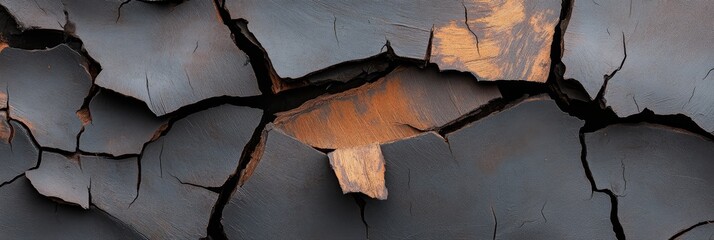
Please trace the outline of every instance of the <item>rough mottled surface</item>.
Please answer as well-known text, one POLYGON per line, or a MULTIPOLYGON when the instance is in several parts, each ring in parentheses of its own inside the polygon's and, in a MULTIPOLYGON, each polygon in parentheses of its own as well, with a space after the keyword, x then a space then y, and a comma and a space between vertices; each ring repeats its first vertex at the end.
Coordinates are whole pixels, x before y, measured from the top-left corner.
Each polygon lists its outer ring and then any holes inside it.
POLYGON ((41 146, 70 151, 76 150, 77 135, 83 126, 76 113, 81 107, 85 98, 88 94, 92 81, 86 68, 86 64, 79 54, 63 44, 47 50, 24 50, 12 48, 3 49, 0 53, 0 88, 0 95, 5 95, 9 108, 10 117, 24 123, 41 146))
MULTIPOLYGON (((38 158, 39 151, 32 141, 30 136, 25 128, 21 125, 14 121, 5 127, 0 127, 0 132, 1 130, 4 136, 6 130, 8 134, 12 132, 12 136, 8 135, 9 138, 4 138, 0 140, 0 163, 2 167, 0 167, 0 184, 3 183, 9 182, 29 169, 36 166, 38 158)), ((3 125, 7 123, 3 113, 0 113, 0 119, 3 125)))
POLYGON ((714 100, 712 96, 714 75, 711 70, 714 66, 714 49, 711 44, 714 37, 714 24, 710 24, 714 7, 714 2, 705 0, 685 1, 647 1, 643 0, 623 1, 591 1, 579 0, 574 3, 573 13, 564 37, 565 46, 563 61, 567 68, 565 77, 579 80, 593 99, 605 81, 603 75, 610 75, 623 63, 621 69, 616 72, 608 82, 604 95, 604 100, 618 115, 624 117, 640 112, 646 108, 663 115, 682 113, 690 117, 708 132, 714 132, 714 100))
POLYGON ((136 197, 136 186, 138 179, 138 163, 135 157, 123 159, 111 159, 100 157, 83 155, 69 158, 55 153, 44 152, 42 156, 42 162, 38 168, 26 172, 27 177, 40 194, 57 199, 65 203, 78 205, 85 209, 89 209, 89 204, 109 212, 114 212, 113 210, 124 210, 136 197))
POLYGON ((352 1, 250 1, 226 0, 226 7, 233 18, 248 20, 248 28, 267 53, 277 75, 283 78, 299 78, 316 71, 348 61, 367 58, 385 51, 388 44, 398 56, 434 62, 444 69, 470 72, 482 80, 521 80, 546 82, 550 62, 550 47, 555 26, 558 22, 561 1, 553 0, 524 1, 520 0, 485 1, 480 0, 466 1, 401 1, 397 0, 368 2, 352 1))
POLYGON ((153 4, 140 1, 131 1, 125 4, 120 0, 99 1, 65 0, 64 4, 68 12, 70 20, 76 25, 75 33, 83 42, 88 53, 103 67, 96 79, 98 85, 144 101, 155 114, 163 115, 184 106, 204 99, 226 95, 233 96, 251 96, 260 94, 255 76, 247 56, 235 44, 231 39, 231 32, 221 21, 213 2, 204 0, 186 1, 178 5, 173 3, 153 4))
POLYGON ((205 237, 209 219, 218 194, 202 187, 220 187, 236 169, 240 155, 245 144, 260 120, 261 110, 227 105, 223 105, 196 113, 174 123, 169 133, 148 145, 141 159, 141 180, 136 199, 127 207, 117 207, 107 211, 135 227, 141 233, 152 239, 200 238, 205 237))
POLYGON ((58 199, 60 202, 77 205, 85 209, 89 209, 89 204, 90 180, 81 168, 79 158, 68 158, 57 153, 42 152, 42 162, 38 168, 26 172, 26 177, 39 192, 41 194, 48 197, 58 199))
POLYGON ((655 239, 673 236, 677 233, 700 222, 714 219, 714 191, 711 186, 714 182, 714 163, 711 158, 714 154, 714 142, 692 134, 664 126, 645 124, 636 125, 613 125, 585 136, 585 144, 587 148, 587 157, 597 188, 610 189, 618 198, 618 215, 626 236, 635 239, 655 239))
POLYGON ((447 135, 448 143, 437 135, 429 133, 383 145, 383 151, 387 166, 386 177, 387 186, 390 190, 390 198, 386 201, 369 201, 365 209, 365 219, 370 228, 370 239, 415 238, 479 239, 494 238, 503 239, 614 239, 609 217, 610 203, 606 194, 591 192, 580 159, 580 148, 578 130, 582 122, 561 112, 553 102, 548 100, 530 99, 512 108, 485 118, 447 135))
POLYGON ((101 90, 92 99, 89 105, 89 110, 91 114, 91 123, 85 126, 84 130, 80 136, 79 149, 86 152, 99 153, 106 153, 115 156, 130 154, 139 154, 146 142, 150 141, 167 121, 165 118, 157 117, 141 102, 107 90, 101 90))
MULTIPOLYGON (((153 239, 197 239, 205 236, 209 218, 213 205, 218 197, 218 194, 203 188, 182 183, 171 175, 174 168, 162 168, 162 164, 168 164, 178 160, 169 158, 161 159, 161 147, 164 142, 162 138, 155 142, 149 143, 141 159, 141 178, 136 198, 127 206, 120 205, 107 209, 107 212, 131 225, 148 238, 153 239)), ((212 159, 204 159, 208 162, 212 159)))
POLYGON ((329 153, 328 156, 331 166, 338 180, 343 193, 347 193, 360 192, 370 197, 382 200, 386 200, 388 195, 384 180, 385 165, 383 156, 379 144, 371 144, 369 145, 361 146, 350 148, 341 148, 329 153))
POLYGON ((72 159, 53 153, 44 153, 40 168, 26 172, 28 177, 36 188, 44 195, 87 208, 91 203, 134 228, 149 238, 156 239, 195 238, 204 237, 210 214, 218 194, 201 187, 220 187, 236 169, 241 152, 261 118, 262 111, 245 107, 223 105, 190 115, 174 123, 168 134, 149 144, 141 159, 141 172, 139 176, 139 166, 136 158, 120 159, 108 159, 99 157, 83 156, 72 159))
MULTIPOLYGON (((120 159, 111 159, 103 157, 81 155, 80 158, 81 168, 83 173, 89 180, 90 199, 93 206, 108 212, 124 211, 136 197, 137 192, 136 189, 139 171, 138 166, 138 159, 135 157, 120 159)), ((131 226, 136 224, 129 219, 121 218, 119 219, 131 226)))
POLYGON ((174 123, 171 129, 163 139, 161 146, 161 159, 170 161, 163 161, 163 169, 169 169, 170 176, 183 182, 208 187, 220 187, 235 171, 238 165, 238 161, 245 145, 251 137, 261 119, 262 111, 258 109, 228 105, 221 105, 189 116, 174 123))
POLYGON ((445 125, 501 96, 498 90, 495 86, 476 83, 473 79, 458 73, 440 73, 433 69, 399 68, 377 81, 338 94, 321 96, 307 102, 298 108, 278 114, 275 125, 290 135, 314 147, 333 149, 371 144, 377 142, 385 142, 415 135, 422 131, 445 125))
POLYGON ((14 239, 120 239, 144 239, 144 237, 110 216, 92 207, 88 211, 72 206, 59 205, 42 196, 35 191, 29 181, 24 177, 20 177, 15 181, 0 188, 0 230, 3 234, 3 238, 14 239))
POLYGON ((27 0, 0 0, 0 6, 4 7, 8 12, 12 14, 18 25, 18 28, 22 30, 39 29, 46 29, 62 31, 66 23, 65 14, 64 16, 62 1, 56 0, 35 0, 31 1, 27 0))
POLYGON ((360 209, 351 197, 342 195, 337 179, 330 169, 328 157, 280 131, 275 128, 266 132, 267 137, 262 155, 254 170, 250 178, 243 180, 244 184, 234 193, 224 210, 222 222, 227 236, 232 239, 367 239, 366 230, 360 218, 360 209))

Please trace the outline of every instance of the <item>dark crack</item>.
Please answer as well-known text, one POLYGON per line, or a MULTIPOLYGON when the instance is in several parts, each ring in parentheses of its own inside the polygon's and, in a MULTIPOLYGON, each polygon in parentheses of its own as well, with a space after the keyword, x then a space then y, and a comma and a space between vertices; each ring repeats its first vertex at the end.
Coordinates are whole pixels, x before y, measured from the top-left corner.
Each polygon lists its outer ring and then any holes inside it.
POLYGON ((185 67, 184 66, 184 71, 187 81, 188 84, 192 91, 192 95, 193 94, 195 93, 195 89, 193 88, 190 76, 187 71, 185 67))
POLYGON ((25 176, 25 173, 24 172, 12 178, 11 180, 0 183, 0 188, 1 188, 6 185, 12 184, 13 182, 21 177, 25 176))
POLYGON ((131 207, 136 200, 137 200, 139 196, 141 183, 142 177, 142 172, 141 161, 143 156, 143 152, 146 146, 147 145, 145 145, 141 152, 142 154, 139 155, 137 159, 137 177, 136 192, 134 197, 130 203, 129 204, 127 208, 131 208, 131 207))
POLYGON ((498 226, 498 221, 493 206, 490 206, 490 207, 494 222, 494 227, 493 232, 492 239, 495 240, 497 236, 498 226))
POLYGON ((668 239, 673 240, 674 240, 692 230, 695 228, 705 225, 710 224, 714 224, 714 220, 710 220, 706 221, 700 222, 685 229, 675 234, 671 237, 668 239))
POLYGON ((121 10, 123 6, 131 2, 133 0, 127 0, 123 2, 119 5, 119 6, 117 10, 117 16, 115 22, 115 24, 116 22, 117 24, 121 17, 121 10))
POLYGON ((515 99, 511 96, 504 96, 503 98, 495 99, 470 112, 465 114, 453 121, 441 126, 431 129, 420 129, 410 126, 411 127, 421 132, 430 131, 435 131, 443 137, 472 123, 479 120, 508 108, 524 100, 524 95, 520 95, 515 99))
POLYGON ((425 65, 427 65, 429 64, 432 52, 432 47, 434 35, 434 30, 435 26, 433 24, 430 30, 430 31, 430 33, 427 48, 424 59, 425 63, 425 65))
POLYGON ((597 94, 595 98, 595 101, 599 103, 603 109, 604 107, 605 109, 605 102, 604 95, 606 91, 607 86, 609 82, 616 73, 621 70, 627 58, 627 55, 626 40, 624 32, 622 32, 622 38, 623 50, 624 56, 620 64, 617 69, 613 70, 609 75, 604 75, 604 80, 603 84, 597 94))
POLYGON ((622 172, 622 179, 624 184, 623 191, 622 190, 623 195, 617 197, 622 197, 626 196, 627 186, 627 181, 626 177, 625 166, 624 159, 620 159, 622 172))
POLYGON ((479 40, 479 39, 477 35, 471 28, 468 22, 468 10, 463 1, 462 0, 462 5, 464 9, 464 13, 465 19, 464 23, 471 34, 475 37, 476 43, 477 52, 480 57, 479 40))
POLYGON ((81 152, 80 147, 80 139, 82 135, 85 130, 85 126, 91 123, 92 120, 91 115, 91 111, 89 106, 93 98, 97 95, 99 91, 99 87, 93 84, 92 85, 80 108, 75 113, 82 122, 82 126, 80 130, 76 136, 76 145, 75 152, 81 152))
POLYGON ((691 102, 692 99, 695 94, 696 90, 696 86, 695 85, 690 96, 688 99, 687 103, 685 103, 682 107, 686 106, 687 105, 691 102))
POLYGON ((151 108, 150 104, 151 105, 153 105, 153 101, 151 97, 150 87, 149 86, 149 81, 148 74, 145 70, 145 79, 146 91, 150 102, 146 103, 149 108, 151 108))
POLYGON ((256 151, 261 139, 261 135, 267 124, 273 120, 274 116, 271 114, 264 112, 263 116, 260 123, 253 133, 250 139, 244 148, 238 161, 238 166, 221 188, 218 199, 212 210, 207 229, 207 236, 213 239, 228 239, 223 229, 223 226, 221 222, 223 210, 228 203, 233 193, 238 187, 242 171, 246 168, 250 161, 252 154, 256 151))
POLYGON ((584 170, 586 176, 589 182, 590 182, 592 194, 595 192, 603 193, 608 195, 611 201, 611 209, 610 218, 613 228, 613 230, 618 240, 625 240, 626 238, 623 228, 618 217, 618 201, 617 197, 611 190, 607 189, 598 189, 596 185, 591 171, 587 159, 587 149, 585 141, 585 132, 583 131, 584 127, 580 131, 579 135, 580 143, 582 148, 581 153, 581 160, 584 170))
POLYGON ((702 79, 703 80, 705 80, 709 75, 713 70, 714 72, 714 68, 711 68, 707 73, 702 79))
POLYGON ((337 42, 337 43, 339 47, 339 39, 337 34, 336 23, 337 19, 336 16, 333 15, 334 18, 333 23, 333 30, 336 42, 337 42))
POLYGON ((632 97, 633 101, 636 106, 638 112, 641 112, 640 108, 638 104, 634 95, 632 95, 632 97))
POLYGON ((204 189, 215 193, 220 194, 221 193, 221 189, 219 188, 203 186, 201 185, 182 181, 181 179, 170 173, 168 174, 180 183, 180 184, 190 186, 204 189))
MULTIPOLYGON (((359 207, 360 208, 360 212, 361 220, 364 225, 366 233, 367 239, 369 239, 369 225, 366 220, 365 218, 365 214, 366 202, 362 196, 358 193, 350 193, 353 197, 354 198, 356 203, 359 207)), ((410 210, 411 212, 411 208, 410 206, 410 210)))
POLYGON ((544 213, 544 210, 547 203, 547 201, 545 201, 541 208, 540 212, 545 223, 549 222, 548 221, 544 213))

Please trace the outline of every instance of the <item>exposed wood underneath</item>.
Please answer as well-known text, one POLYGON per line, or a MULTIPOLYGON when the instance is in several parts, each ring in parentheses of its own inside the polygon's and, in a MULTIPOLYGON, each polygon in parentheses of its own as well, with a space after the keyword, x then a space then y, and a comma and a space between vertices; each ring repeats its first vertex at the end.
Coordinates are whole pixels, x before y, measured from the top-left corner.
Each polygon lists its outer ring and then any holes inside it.
POLYGON ((343 193, 347 193, 360 192, 370 197, 382 200, 387 200, 388 192, 384 182, 385 164, 379 144, 371 144, 369 145, 361 146, 350 148, 340 148, 328 154, 331 166, 336 175, 343 193))
POLYGON ((415 135, 421 132, 444 125, 472 111, 501 96, 496 86, 478 83, 473 79, 463 74, 453 73, 441 73, 432 68, 422 69, 408 68, 399 68, 375 82, 337 94, 318 97, 293 110, 277 114, 276 127, 304 142, 317 148, 336 149, 390 141, 415 135))

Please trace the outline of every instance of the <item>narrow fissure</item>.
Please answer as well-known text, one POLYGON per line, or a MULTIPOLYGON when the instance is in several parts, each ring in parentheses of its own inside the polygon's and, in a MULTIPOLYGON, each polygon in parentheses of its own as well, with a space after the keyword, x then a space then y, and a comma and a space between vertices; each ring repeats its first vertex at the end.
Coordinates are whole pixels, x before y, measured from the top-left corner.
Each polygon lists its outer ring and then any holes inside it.
POLYGON ((251 156, 259 144, 261 139, 261 135, 267 124, 275 118, 269 113, 265 112, 258 127, 254 131, 250 139, 244 148, 238 161, 238 167, 223 185, 221 188, 218 199, 212 211, 207 230, 207 237, 218 240, 224 239, 228 239, 223 229, 223 226, 221 222, 223 210, 228 203, 233 193, 237 190, 242 171, 246 168, 251 159, 251 156))
POLYGON ((366 233, 366 239, 369 239, 369 225, 366 220, 365 217, 366 200, 364 199, 360 193, 351 193, 347 195, 352 195, 356 203, 360 209, 360 212, 361 220, 364 225, 366 233))
POLYGON ((625 240, 626 238, 623 228, 619 220, 618 215, 618 201, 617 197, 611 190, 607 189, 599 189, 597 188, 591 171, 587 159, 587 149, 585 141, 585 133, 582 127, 579 135, 579 139, 581 146, 581 162, 583 166, 586 177, 590 183, 592 192, 598 192, 606 194, 609 196, 611 203, 611 209, 610 218, 613 228, 613 230, 618 240, 625 240))
POLYGON ((692 230, 695 228, 705 225, 710 224, 714 224, 714 220, 710 220, 706 221, 700 222, 696 224, 677 233, 668 239, 673 240, 674 240, 692 230))
POLYGON ((609 82, 616 73, 621 70, 627 58, 627 56, 626 41, 624 32, 622 32, 622 40, 624 56, 618 68, 613 71, 608 75, 605 75, 603 84, 598 92, 594 101, 599 103, 603 109, 606 106, 605 103, 604 95, 606 91, 609 82))

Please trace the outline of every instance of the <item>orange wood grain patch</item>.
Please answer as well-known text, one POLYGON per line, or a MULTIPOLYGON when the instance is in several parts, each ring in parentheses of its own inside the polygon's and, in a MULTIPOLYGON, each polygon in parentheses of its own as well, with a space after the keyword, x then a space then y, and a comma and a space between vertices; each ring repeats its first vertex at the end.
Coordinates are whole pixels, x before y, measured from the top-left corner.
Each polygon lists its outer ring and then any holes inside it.
POLYGON ((385 175, 385 162, 379 144, 372 144, 351 148, 344 148, 338 149, 328 154, 331 165, 339 181, 340 186, 345 194, 347 193, 360 192, 370 197, 382 200, 386 200, 388 195, 388 191, 386 187, 384 175, 385 175))
POLYGON ((500 97, 500 93, 495 86, 480 84, 463 74, 451 73, 440 73, 434 69, 399 68, 378 81, 337 94, 322 96, 307 102, 298 108, 287 112, 279 113, 275 122, 275 127, 309 145, 320 148, 334 149, 386 142, 413 136, 423 131, 427 131, 446 124, 476 109, 492 100, 500 97))
POLYGON ((473 73, 481 80, 524 80, 538 82, 546 82, 549 73, 550 63, 550 51, 554 30, 559 20, 559 1, 530 1, 516 0, 496 1, 475 0, 463 2, 468 21, 461 19, 450 20, 447 24, 435 25, 431 61, 438 64, 443 69, 456 69, 473 73))
POLYGON ((82 123, 82 126, 85 126, 91 123, 92 120, 91 115, 91 114, 88 108, 83 108, 85 109, 81 109, 76 112, 77 116, 82 123))

